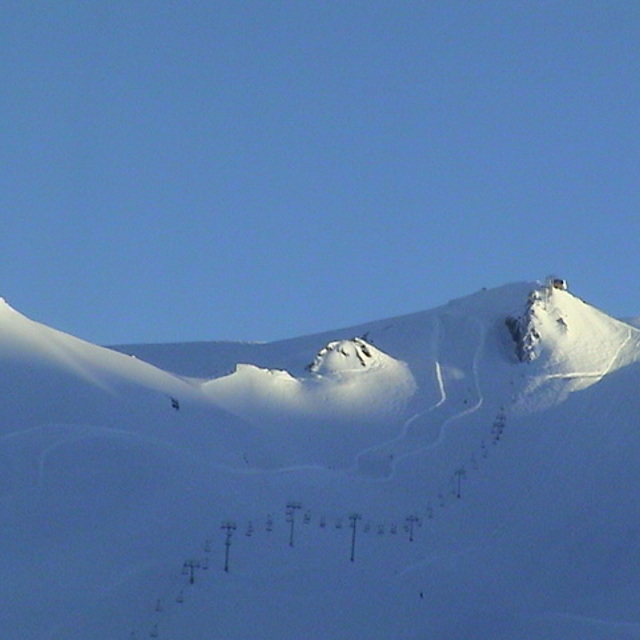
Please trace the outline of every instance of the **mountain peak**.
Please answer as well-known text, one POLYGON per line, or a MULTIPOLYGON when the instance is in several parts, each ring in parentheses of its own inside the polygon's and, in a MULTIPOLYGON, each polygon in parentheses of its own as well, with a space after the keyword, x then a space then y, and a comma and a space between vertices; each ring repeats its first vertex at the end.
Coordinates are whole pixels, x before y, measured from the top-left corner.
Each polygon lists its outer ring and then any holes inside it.
POLYGON ((569 292, 564 280, 550 278, 539 284, 530 291, 521 313, 507 316, 506 323, 514 343, 514 352, 520 363, 536 363, 537 380, 553 378, 570 380, 572 388, 583 388, 597 381, 607 374, 638 359, 640 340, 640 331, 606 314, 569 292))
POLYGON ((556 281, 563 284, 556 286, 552 281, 533 289, 529 294, 523 312, 520 316, 510 316, 505 320, 515 344, 515 354, 521 362, 531 362, 539 357, 543 347, 542 338, 543 332, 547 338, 553 337, 557 338, 568 331, 568 326, 561 307, 552 298, 555 290, 567 291, 563 281, 556 281))

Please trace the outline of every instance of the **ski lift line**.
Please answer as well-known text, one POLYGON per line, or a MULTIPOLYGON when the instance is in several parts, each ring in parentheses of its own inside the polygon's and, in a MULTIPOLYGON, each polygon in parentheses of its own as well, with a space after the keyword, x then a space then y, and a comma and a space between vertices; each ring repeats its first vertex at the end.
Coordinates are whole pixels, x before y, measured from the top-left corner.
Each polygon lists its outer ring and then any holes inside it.
POLYGON ((458 499, 460 499, 462 495, 461 488, 463 478, 466 477, 466 471, 464 467, 461 467, 454 472, 455 482, 455 494, 458 499))
POLYGON ((195 571, 200 568, 200 562, 192 560, 186 561, 183 566, 187 569, 187 573, 189 576, 189 584, 193 585, 195 582, 195 571))
POLYGON ((294 545, 295 515, 296 511, 302 509, 302 504, 299 502, 288 502, 286 508, 286 517, 287 521, 290 525, 289 546, 293 547, 294 545))
MULTIPOLYGON (((155 629, 156 633, 159 633, 159 627, 158 620, 169 615, 173 611, 175 606, 181 606, 186 601, 186 589, 193 583, 189 580, 185 582, 182 578, 179 585, 174 584, 172 587, 165 590, 163 597, 157 598, 154 610, 155 615, 149 616, 147 621, 146 626, 155 629)), ((183 575, 182 569, 180 572, 180 579, 183 575)), ((157 634, 151 637, 158 637, 157 634)), ((183 569, 185 564, 189 564, 184 562, 183 569)), ((188 570, 186 575, 189 575, 188 570)))
POLYGON ((143 637, 149 637, 149 630, 155 627, 160 628, 158 622, 172 613, 176 604, 175 600, 179 592, 184 589, 188 583, 186 580, 181 568, 178 572, 178 570, 171 571, 167 577, 168 583, 162 593, 153 599, 153 605, 149 608, 148 612, 134 628, 131 632, 130 640, 137 639, 143 637))
POLYGON ((416 526, 421 526, 421 519, 416 515, 412 514, 406 518, 407 524, 408 525, 409 541, 412 542, 414 541, 414 531, 416 526))
MULTIPOLYGON (((445 420, 440 428, 440 434, 437 440, 427 446, 401 455, 394 459, 392 463, 392 473, 382 481, 390 481, 395 475, 398 461, 420 453, 437 445, 442 441, 448 424, 479 409, 483 403, 483 398, 480 387, 478 369, 480 356, 484 347, 487 329, 479 319, 474 319, 478 324, 480 331, 480 338, 478 346, 474 352, 473 363, 474 384, 478 400, 475 405, 445 420)), ((282 469, 266 471, 258 469, 239 469, 217 464, 216 468, 235 475, 261 475, 265 478, 272 473, 289 473, 301 470, 314 470, 323 471, 327 470, 321 465, 313 464, 309 465, 300 465, 288 467, 282 469)), ((418 416, 417 414, 407 421, 403 427, 403 433, 398 437, 382 445, 377 445, 366 450, 359 452, 356 458, 355 463, 351 470, 357 470, 358 461, 362 455, 368 451, 379 449, 395 441, 404 437, 409 426, 418 416)), ((441 399, 427 411, 430 411, 443 403, 446 398, 446 390, 443 385, 441 367, 436 359, 436 376, 441 382, 441 399)), ((437 326, 434 331, 434 336, 437 332, 437 326)))
POLYGON ((222 524, 221 529, 225 530, 225 554, 224 569, 225 573, 229 573, 230 567, 230 553, 231 541, 233 533, 237 528, 235 522, 230 521, 226 521, 222 524))
MULTIPOLYGON (((174 606, 180 606, 184 601, 184 575, 182 570, 177 578, 182 582, 182 588, 177 590, 175 585, 166 589, 164 595, 155 600, 154 615, 150 616, 147 625, 158 633, 157 615, 163 615, 174 606), (169 598, 170 591, 178 594, 169 598)), ((429 501, 424 509, 420 509, 406 517, 403 528, 409 535, 409 542, 415 541, 416 527, 421 527, 423 518, 433 519, 435 513, 432 505, 429 501)), ((233 534, 238 528, 235 520, 225 520, 220 528, 225 531, 225 571, 229 572, 229 550, 233 534)), ((393 529, 397 534, 397 524, 393 521, 380 522, 374 527, 371 520, 367 520, 361 529, 366 533, 375 532, 379 536, 393 529)), ((298 501, 286 502, 285 516, 286 522, 290 524, 290 544, 293 539, 296 512, 302 509, 302 503, 298 501)), ((350 560, 354 562, 358 527, 357 523, 363 518, 360 513, 353 513, 347 518, 352 531, 350 560)), ((270 512, 264 520, 264 527, 253 526, 257 522, 263 522, 263 518, 248 520, 248 526, 253 532, 262 531, 268 532, 273 530, 274 519, 270 512)), ((188 585, 195 583, 195 568, 202 568, 204 561, 189 560, 182 563, 188 577, 188 585)), ((500 422, 500 434, 504 430, 507 420, 506 413, 502 407, 492 426, 491 433, 494 434, 496 422, 500 422)), ((453 476, 458 482, 456 495, 461 496, 460 483, 462 478, 466 476, 466 468, 462 466, 455 470, 453 476)), ((313 509, 307 508, 303 517, 303 523, 310 524, 313 518, 313 509)), ((344 516, 334 516, 335 529, 342 529, 344 516)), ((318 518, 320 528, 327 528, 329 518, 325 515, 318 518)), ((441 507, 446 506, 445 494, 441 491, 438 495, 441 507)), ((212 536, 206 536, 203 548, 212 547, 212 536)), ((486 451, 486 442, 482 440, 479 447, 480 452, 486 451)), ((472 452, 472 459, 475 459, 475 452, 472 452)))
POLYGON ((357 525, 358 521, 362 519, 362 515, 358 513, 354 513, 349 516, 349 520, 351 521, 352 534, 351 547, 350 561, 353 562, 355 561, 355 553, 356 539, 357 525))
MULTIPOLYGON (((302 508, 300 501, 294 503, 288 503, 286 513, 289 524, 294 515, 295 511, 302 508)), ((474 450, 470 453, 468 466, 474 469, 480 468, 477 457, 477 452, 474 450)), ((500 431, 503 432, 506 424, 506 413, 502 407, 496 419, 500 421, 500 431)), ((462 465, 459 469, 455 471, 452 477, 460 479, 467 476, 466 466, 462 465), (464 468, 464 474, 462 471, 464 468)), ((305 511, 304 522, 306 523, 311 521, 313 517, 313 512, 310 508, 305 511)), ((319 518, 319 523, 321 527, 326 526, 328 518, 325 514, 319 518)), ((424 510, 424 515, 429 517, 433 515, 431 505, 424 510)), ((479 452, 485 451, 486 447, 485 440, 481 440, 479 452)), ((267 525, 273 520, 269 514, 266 518, 267 525)), ((340 516, 335 516, 336 521, 340 519, 340 516)), ((258 526, 254 528, 258 531, 258 526)))

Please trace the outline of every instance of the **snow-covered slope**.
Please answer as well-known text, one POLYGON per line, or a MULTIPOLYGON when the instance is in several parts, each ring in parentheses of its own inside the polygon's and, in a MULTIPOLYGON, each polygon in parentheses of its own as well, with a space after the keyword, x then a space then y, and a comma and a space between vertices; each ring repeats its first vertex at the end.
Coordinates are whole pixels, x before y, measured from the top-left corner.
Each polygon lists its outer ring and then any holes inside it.
POLYGON ((640 550, 640 511, 635 508, 635 488, 640 481, 640 437, 635 419, 640 409, 640 330, 601 312, 552 283, 531 282, 482 291, 433 310, 271 344, 198 343, 100 348, 31 321, 4 304, 0 305, 0 370, 4 392, 0 412, 0 525, 3 529, 0 637, 9 640, 174 638, 203 639, 395 638, 418 639, 602 639, 640 637, 640 574, 634 569, 640 550))
POLYGON ((554 380, 563 380, 562 389, 564 394, 589 386, 617 368, 626 366, 637 359, 637 330, 625 323, 617 321, 563 290, 559 290, 550 285, 533 289, 529 296, 522 315, 518 317, 510 316, 507 323, 515 343, 515 353, 522 362, 535 362, 534 373, 530 375, 529 392, 554 380))

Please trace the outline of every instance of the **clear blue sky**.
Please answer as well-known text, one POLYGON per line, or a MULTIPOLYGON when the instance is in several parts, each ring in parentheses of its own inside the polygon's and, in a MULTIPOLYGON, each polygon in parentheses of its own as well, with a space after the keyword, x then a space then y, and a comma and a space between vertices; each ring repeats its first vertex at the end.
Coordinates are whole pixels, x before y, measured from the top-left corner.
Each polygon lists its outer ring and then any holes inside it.
POLYGON ((614 315, 640 315, 640 2, 578 1, 502 2, 334 1, 20 1, 7 0, 0 11, 0 213, 0 295, 29 317, 98 343, 157 342, 209 339, 269 340, 295 336, 434 307, 482 288, 557 274, 568 279, 572 291, 614 315))

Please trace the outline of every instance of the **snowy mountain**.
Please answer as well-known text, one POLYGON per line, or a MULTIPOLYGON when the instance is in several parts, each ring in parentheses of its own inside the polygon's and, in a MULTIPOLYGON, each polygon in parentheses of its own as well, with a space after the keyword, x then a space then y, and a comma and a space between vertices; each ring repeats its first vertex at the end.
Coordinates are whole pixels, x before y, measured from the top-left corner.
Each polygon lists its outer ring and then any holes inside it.
POLYGON ((196 343, 102 348, 29 320, 2 301, 0 305, 0 371, 4 388, 0 437, 0 525, 3 531, 0 630, 2 640, 262 639, 391 638, 423 640, 602 640, 640 638, 640 516, 636 496, 640 478, 640 329, 606 315, 553 281, 513 284, 476 293, 433 310, 275 343, 196 343))

